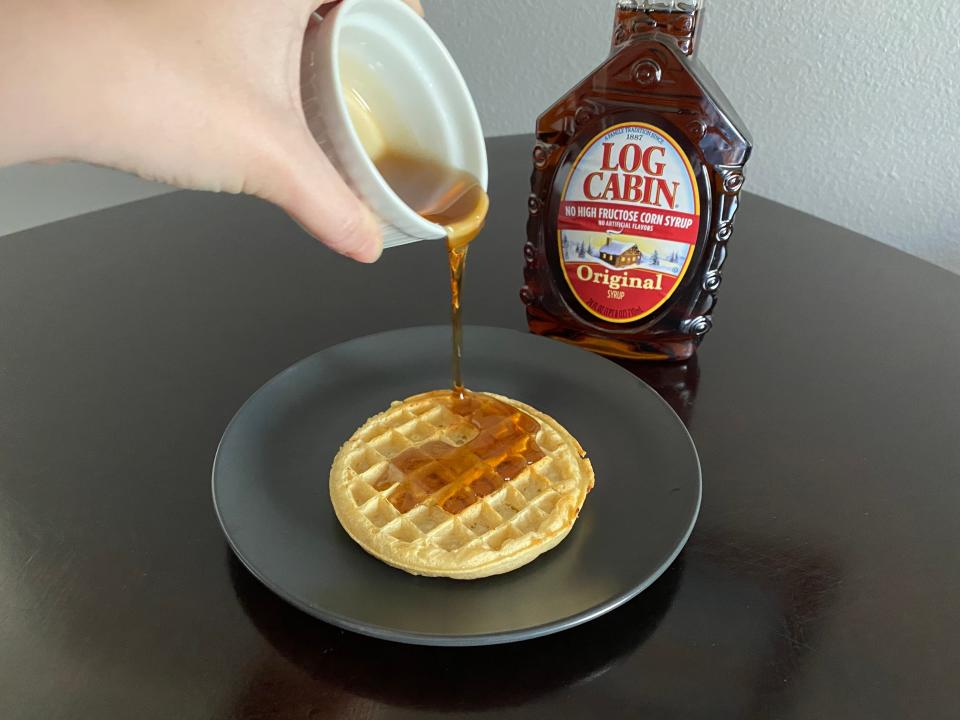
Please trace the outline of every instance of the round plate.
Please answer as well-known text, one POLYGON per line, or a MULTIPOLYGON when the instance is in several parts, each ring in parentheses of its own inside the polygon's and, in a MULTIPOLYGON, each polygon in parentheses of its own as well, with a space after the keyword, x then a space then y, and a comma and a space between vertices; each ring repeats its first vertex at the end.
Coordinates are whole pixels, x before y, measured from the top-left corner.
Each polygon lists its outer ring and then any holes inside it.
POLYGON ((526 402, 554 417, 579 440, 593 463, 597 480, 571 533, 560 545, 518 570, 503 575, 471 581, 416 577, 388 566, 365 553, 342 529, 329 502, 328 473, 338 448, 368 418, 397 400, 450 383, 450 327, 436 326, 392 331, 353 340, 315 354, 274 377, 248 400, 226 428, 212 468, 214 504, 230 545, 247 568, 269 588, 302 610, 343 628, 390 640, 437 645, 474 645, 510 642, 556 632, 596 618, 632 598, 659 577, 679 553, 694 526, 701 499, 700 467, 694 444, 676 414, 653 390, 622 368, 596 355, 540 337, 498 328, 465 327, 464 375, 468 388, 495 392, 526 402))

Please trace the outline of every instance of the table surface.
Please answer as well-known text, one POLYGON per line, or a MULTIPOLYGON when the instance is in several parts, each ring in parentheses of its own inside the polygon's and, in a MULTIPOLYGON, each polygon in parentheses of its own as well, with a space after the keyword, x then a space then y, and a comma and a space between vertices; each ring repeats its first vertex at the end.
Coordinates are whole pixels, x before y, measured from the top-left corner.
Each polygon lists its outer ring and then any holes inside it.
MULTIPOLYGON (((410 647, 351 635, 302 614, 265 590, 231 557, 210 501, 210 467, 221 432, 241 403, 268 378, 304 356, 342 340, 386 329, 444 322, 448 312, 444 249, 435 242, 390 250, 374 267, 355 264, 320 247, 275 209, 250 198, 178 192, 0 238, 0 718, 81 718, 413 718, 437 716, 686 718, 955 718, 959 703, 960 555, 960 277, 878 243, 775 203, 746 195, 739 215, 714 326, 695 361, 682 365, 629 365, 676 407, 699 447, 705 481, 702 514, 687 549, 657 584, 619 610, 575 630, 511 646, 465 649, 410 647)), ((530 138, 490 140, 493 209, 489 226, 471 251, 464 305, 467 323, 525 328, 519 296, 530 138)))

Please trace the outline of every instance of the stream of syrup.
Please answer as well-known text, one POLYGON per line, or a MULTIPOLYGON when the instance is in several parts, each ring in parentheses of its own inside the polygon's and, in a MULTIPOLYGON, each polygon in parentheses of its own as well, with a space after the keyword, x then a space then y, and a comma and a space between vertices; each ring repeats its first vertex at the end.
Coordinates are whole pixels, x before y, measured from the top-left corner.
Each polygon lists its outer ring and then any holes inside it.
POLYGON ((381 174, 405 203, 429 221, 444 227, 447 233, 447 247, 450 275, 452 339, 452 389, 462 395, 464 391, 461 366, 462 356, 462 335, 461 304, 463 277, 469 246, 483 228, 489 205, 488 196, 476 178, 465 172, 432 160, 388 150, 373 160, 381 174))
POLYGON ((376 486, 380 491, 395 486, 388 499, 403 514, 427 499, 451 514, 458 514, 545 456, 535 440, 541 424, 527 413, 489 395, 465 391, 462 374, 462 290, 468 248, 483 228, 490 200, 478 178, 438 160, 398 149, 411 146, 410 134, 400 125, 382 126, 375 118, 400 116, 370 70, 350 60, 342 63, 345 94, 351 118, 365 149, 386 182, 412 210, 446 230, 451 294, 451 391, 434 391, 437 404, 454 417, 456 430, 445 434, 451 439, 421 441, 391 459, 376 486))
POLYGON ((430 155, 402 120, 403 116, 389 88, 385 87, 379 73, 361 58, 345 54, 340 61, 341 82, 348 112, 354 129, 362 145, 384 179, 407 205, 427 220, 446 229, 451 291, 452 350, 452 385, 455 392, 463 395, 461 301, 464 270, 469 245, 483 228, 489 205, 487 193, 477 178, 430 155))

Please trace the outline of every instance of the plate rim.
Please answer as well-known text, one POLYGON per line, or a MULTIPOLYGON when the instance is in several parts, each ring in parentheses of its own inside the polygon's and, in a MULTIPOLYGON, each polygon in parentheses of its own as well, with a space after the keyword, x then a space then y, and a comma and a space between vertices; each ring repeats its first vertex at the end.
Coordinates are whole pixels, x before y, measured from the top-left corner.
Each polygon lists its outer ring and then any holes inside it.
MULTIPOLYGON (((212 500, 218 523, 232 553, 251 574, 269 590, 302 612, 342 629, 383 640, 426 646, 458 647, 506 644, 542 637, 576 627, 611 612, 635 597, 653 584, 672 565, 689 540, 700 514, 703 494, 702 466, 697 448, 686 426, 666 400, 643 380, 616 363, 608 361, 609 365, 656 398, 678 425, 691 449, 697 472, 696 500, 686 530, 674 549, 657 570, 640 583, 624 592, 584 610, 550 622, 521 629, 469 634, 441 634, 402 630, 365 622, 360 622, 334 612, 315 608, 271 581, 241 552, 227 528, 217 497, 217 470, 224 444, 234 425, 249 405, 274 382, 294 371, 317 356, 334 348, 391 334, 403 332, 449 329, 445 325, 433 324, 390 329, 351 338, 325 347, 301 358, 268 379, 243 402, 225 427, 216 449, 211 470, 211 486, 212 500)), ((587 353, 604 360, 603 356, 528 332, 498 326, 464 325, 465 336, 470 329, 511 333, 587 353)))

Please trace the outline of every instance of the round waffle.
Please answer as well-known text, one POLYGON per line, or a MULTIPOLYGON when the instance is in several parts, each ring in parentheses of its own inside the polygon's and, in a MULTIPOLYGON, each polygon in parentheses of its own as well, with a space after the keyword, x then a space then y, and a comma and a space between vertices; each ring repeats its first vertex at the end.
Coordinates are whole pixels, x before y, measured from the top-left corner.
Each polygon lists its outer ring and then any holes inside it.
POLYGON ((368 553, 389 564, 413 574, 471 579, 507 572, 525 564, 559 543, 569 532, 595 479, 592 467, 579 443, 554 419, 523 403, 490 393, 467 393, 464 399, 449 391, 433 391, 393 403, 389 409, 369 419, 339 450, 330 472, 330 492, 335 513, 348 534, 368 553))

